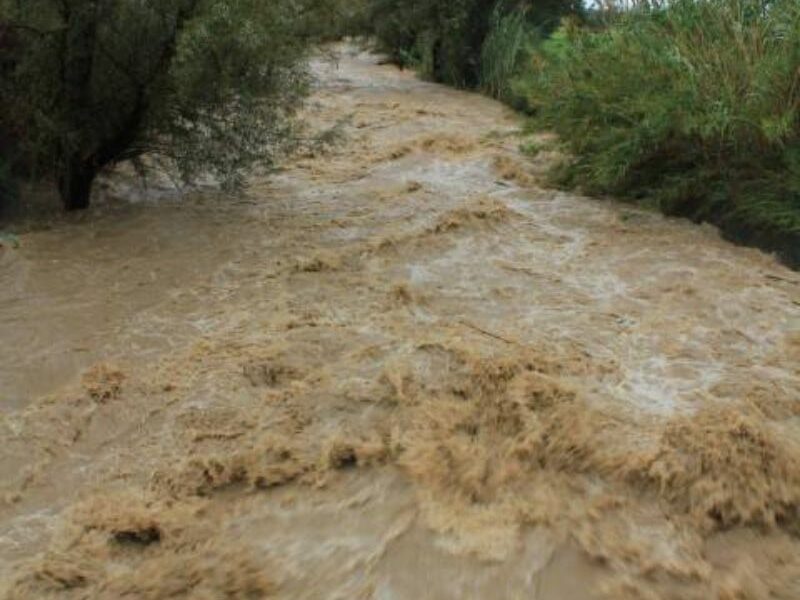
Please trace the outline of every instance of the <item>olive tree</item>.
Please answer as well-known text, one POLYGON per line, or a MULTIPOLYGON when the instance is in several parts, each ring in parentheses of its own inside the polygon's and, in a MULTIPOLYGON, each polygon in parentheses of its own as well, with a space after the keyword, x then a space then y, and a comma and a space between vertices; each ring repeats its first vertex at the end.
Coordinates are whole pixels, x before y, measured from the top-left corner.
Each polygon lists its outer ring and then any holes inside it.
POLYGON ((229 186, 241 183, 248 169, 258 163, 270 163, 283 143, 290 138, 291 118, 308 87, 305 56, 311 40, 306 28, 320 0, 0 0, 0 24, 15 35, 13 54, 6 62, 0 83, 0 99, 4 108, 0 129, 16 131, 17 154, 37 173, 54 177, 66 210, 87 208, 96 175, 113 164, 129 159, 139 166, 159 160, 187 182, 202 172, 229 186))

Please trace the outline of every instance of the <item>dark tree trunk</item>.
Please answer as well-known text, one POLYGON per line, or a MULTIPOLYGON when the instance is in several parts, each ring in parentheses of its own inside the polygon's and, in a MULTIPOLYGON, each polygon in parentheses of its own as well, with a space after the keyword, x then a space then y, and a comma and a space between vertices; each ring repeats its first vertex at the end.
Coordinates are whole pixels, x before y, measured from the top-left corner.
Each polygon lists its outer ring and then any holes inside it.
POLYGON ((66 162, 59 177, 59 191, 64 207, 68 211, 82 210, 89 207, 92 185, 97 174, 96 169, 88 166, 78 159, 73 158, 66 162))
MULTIPOLYGON (((103 3, 96 0, 62 1, 63 30, 61 40, 62 102, 65 108, 65 130, 61 143, 58 188, 65 209, 69 211, 86 209, 89 205, 92 185, 99 172, 121 159, 138 155, 131 149, 142 129, 149 104, 149 96, 153 85, 169 68, 175 55, 180 32, 188 21, 195 15, 202 0, 182 0, 169 36, 162 42, 153 64, 146 69, 147 74, 142 77, 123 68, 117 75, 133 82, 126 101, 106 109, 116 111, 101 127, 95 121, 96 101, 92 94, 98 48, 97 39, 102 13, 103 3)), ((120 70, 112 60, 115 69, 120 70)))

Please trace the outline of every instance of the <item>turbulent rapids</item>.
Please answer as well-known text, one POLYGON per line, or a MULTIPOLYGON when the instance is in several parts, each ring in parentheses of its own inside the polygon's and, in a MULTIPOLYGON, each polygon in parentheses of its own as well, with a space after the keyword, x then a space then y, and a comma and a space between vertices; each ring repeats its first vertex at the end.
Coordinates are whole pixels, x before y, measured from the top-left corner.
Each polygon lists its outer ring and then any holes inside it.
POLYGON ((539 180, 557 153, 522 156, 519 118, 492 100, 423 82, 346 45, 336 61, 315 62, 318 86, 305 114, 311 128, 341 132, 337 145, 301 155, 236 198, 202 191, 180 198, 152 191, 138 199, 121 175, 107 181, 104 200, 86 216, 64 218, 20 236, 20 248, 0 248, 0 596, 7 600, 47 599, 464 598, 747 600, 800 598, 800 277, 764 254, 724 243, 714 230, 622 205, 545 189, 539 180))

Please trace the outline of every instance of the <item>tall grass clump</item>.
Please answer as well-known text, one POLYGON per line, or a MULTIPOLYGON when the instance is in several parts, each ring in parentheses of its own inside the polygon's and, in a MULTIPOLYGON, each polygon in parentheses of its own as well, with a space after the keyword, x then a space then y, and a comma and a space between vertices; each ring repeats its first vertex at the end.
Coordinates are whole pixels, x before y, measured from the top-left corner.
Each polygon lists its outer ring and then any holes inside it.
POLYGON ((506 101, 512 101, 512 81, 517 76, 527 50, 531 47, 534 36, 527 24, 525 14, 521 11, 506 13, 502 10, 502 5, 498 5, 493 12, 489 32, 481 48, 481 67, 480 80, 483 91, 493 97, 506 101))
POLYGON ((524 88, 538 125, 558 133, 574 158, 557 176, 562 183, 579 186, 591 193, 612 194, 656 205, 666 213, 716 223, 729 238, 779 252, 788 263, 800 266, 800 3, 795 0, 675 0, 664 8, 635 10, 619 14, 611 24, 603 29, 565 28, 543 45, 532 60, 524 88))

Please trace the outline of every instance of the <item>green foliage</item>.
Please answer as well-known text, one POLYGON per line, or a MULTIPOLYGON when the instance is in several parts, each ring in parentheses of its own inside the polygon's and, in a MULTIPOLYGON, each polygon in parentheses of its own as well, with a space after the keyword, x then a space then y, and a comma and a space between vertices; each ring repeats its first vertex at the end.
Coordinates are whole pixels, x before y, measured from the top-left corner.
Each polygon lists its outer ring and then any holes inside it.
POLYGON ((167 75, 172 92, 165 94, 153 107, 146 127, 157 136, 157 142, 148 144, 148 149, 161 148, 160 154, 171 160, 183 179, 189 180, 203 173, 210 173, 226 185, 242 184, 244 174, 255 164, 272 164, 283 143, 291 139, 291 115, 307 91, 308 78, 305 66, 306 44, 300 36, 294 14, 296 8, 291 1, 263 3, 259 0, 211 1, 199 15, 187 22, 185 30, 179 38, 175 57, 167 75))
POLYGON ((575 28, 577 24, 573 21, 566 20, 565 25, 550 33, 547 38, 536 40, 531 49, 520 61, 522 63, 508 85, 515 107, 524 112, 531 114, 536 111, 543 100, 543 94, 541 89, 543 81, 550 76, 551 71, 542 67, 555 63, 559 64, 571 47, 570 36, 567 32, 575 28))
POLYGON ((543 145, 534 141, 523 142, 519 147, 519 151, 523 154, 532 158, 534 158, 540 154, 545 148, 543 145))
POLYGON ((415 0, 372 0, 368 6, 369 22, 381 48, 402 65, 418 67, 423 76, 457 86, 477 85, 479 78, 479 58, 483 41, 488 31, 489 21, 494 2, 485 0, 432 0, 426 3, 415 0))
POLYGON ((98 172, 116 162, 144 157, 161 162, 186 181, 206 173, 227 186, 240 184, 246 171, 258 163, 269 164, 291 133, 291 115, 308 87, 305 60, 315 10, 324 4, 319 0, 28 0, 0 3, 0 22, 16 33, 12 64, 3 71, 0 95, 5 110, 0 127, 19 131, 20 155, 41 175, 55 175, 67 208, 83 208, 87 203, 92 181, 98 172))
POLYGON ((560 176, 562 182, 583 187, 592 193, 609 193, 655 204, 668 213, 718 223, 730 237, 781 251, 787 260, 800 265, 800 12, 800 5, 794 0, 677 0, 665 8, 624 13, 609 27, 599 32, 568 26, 541 47, 532 62, 531 73, 516 85, 524 89, 539 126, 558 132, 575 159, 560 176))
POLYGON ((477 86, 517 108, 536 115, 537 126, 557 132, 575 159, 554 175, 561 183, 580 186, 592 193, 617 195, 659 207, 664 212, 717 223, 729 237, 780 251, 788 261, 800 265, 800 4, 795 0, 680 0, 636 3, 637 9, 586 14, 581 0, 456 0, 368 0, 370 31, 395 61, 418 69, 425 77, 459 86, 477 86))
POLYGON ((490 93, 501 96, 509 92, 507 79, 515 70, 526 44, 525 30, 539 30, 547 34, 564 14, 579 14, 583 11, 581 0, 432 0, 425 2, 418 0, 367 0, 369 31, 377 39, 380 49, 401 65, 416 67, 424 77, 461 87, 477 87, 483 85, 490 93))
POLYGON ((481 52, 481 86, 484 92, 496 98, 510 101, 512 92, 511 82, 518 73, 522 60, 530 46, 533 36, 528 30, 525 14, 520 11, 515 11, 505 14, 500 4, 493 13, 489 32, 483 44, 481 52))

